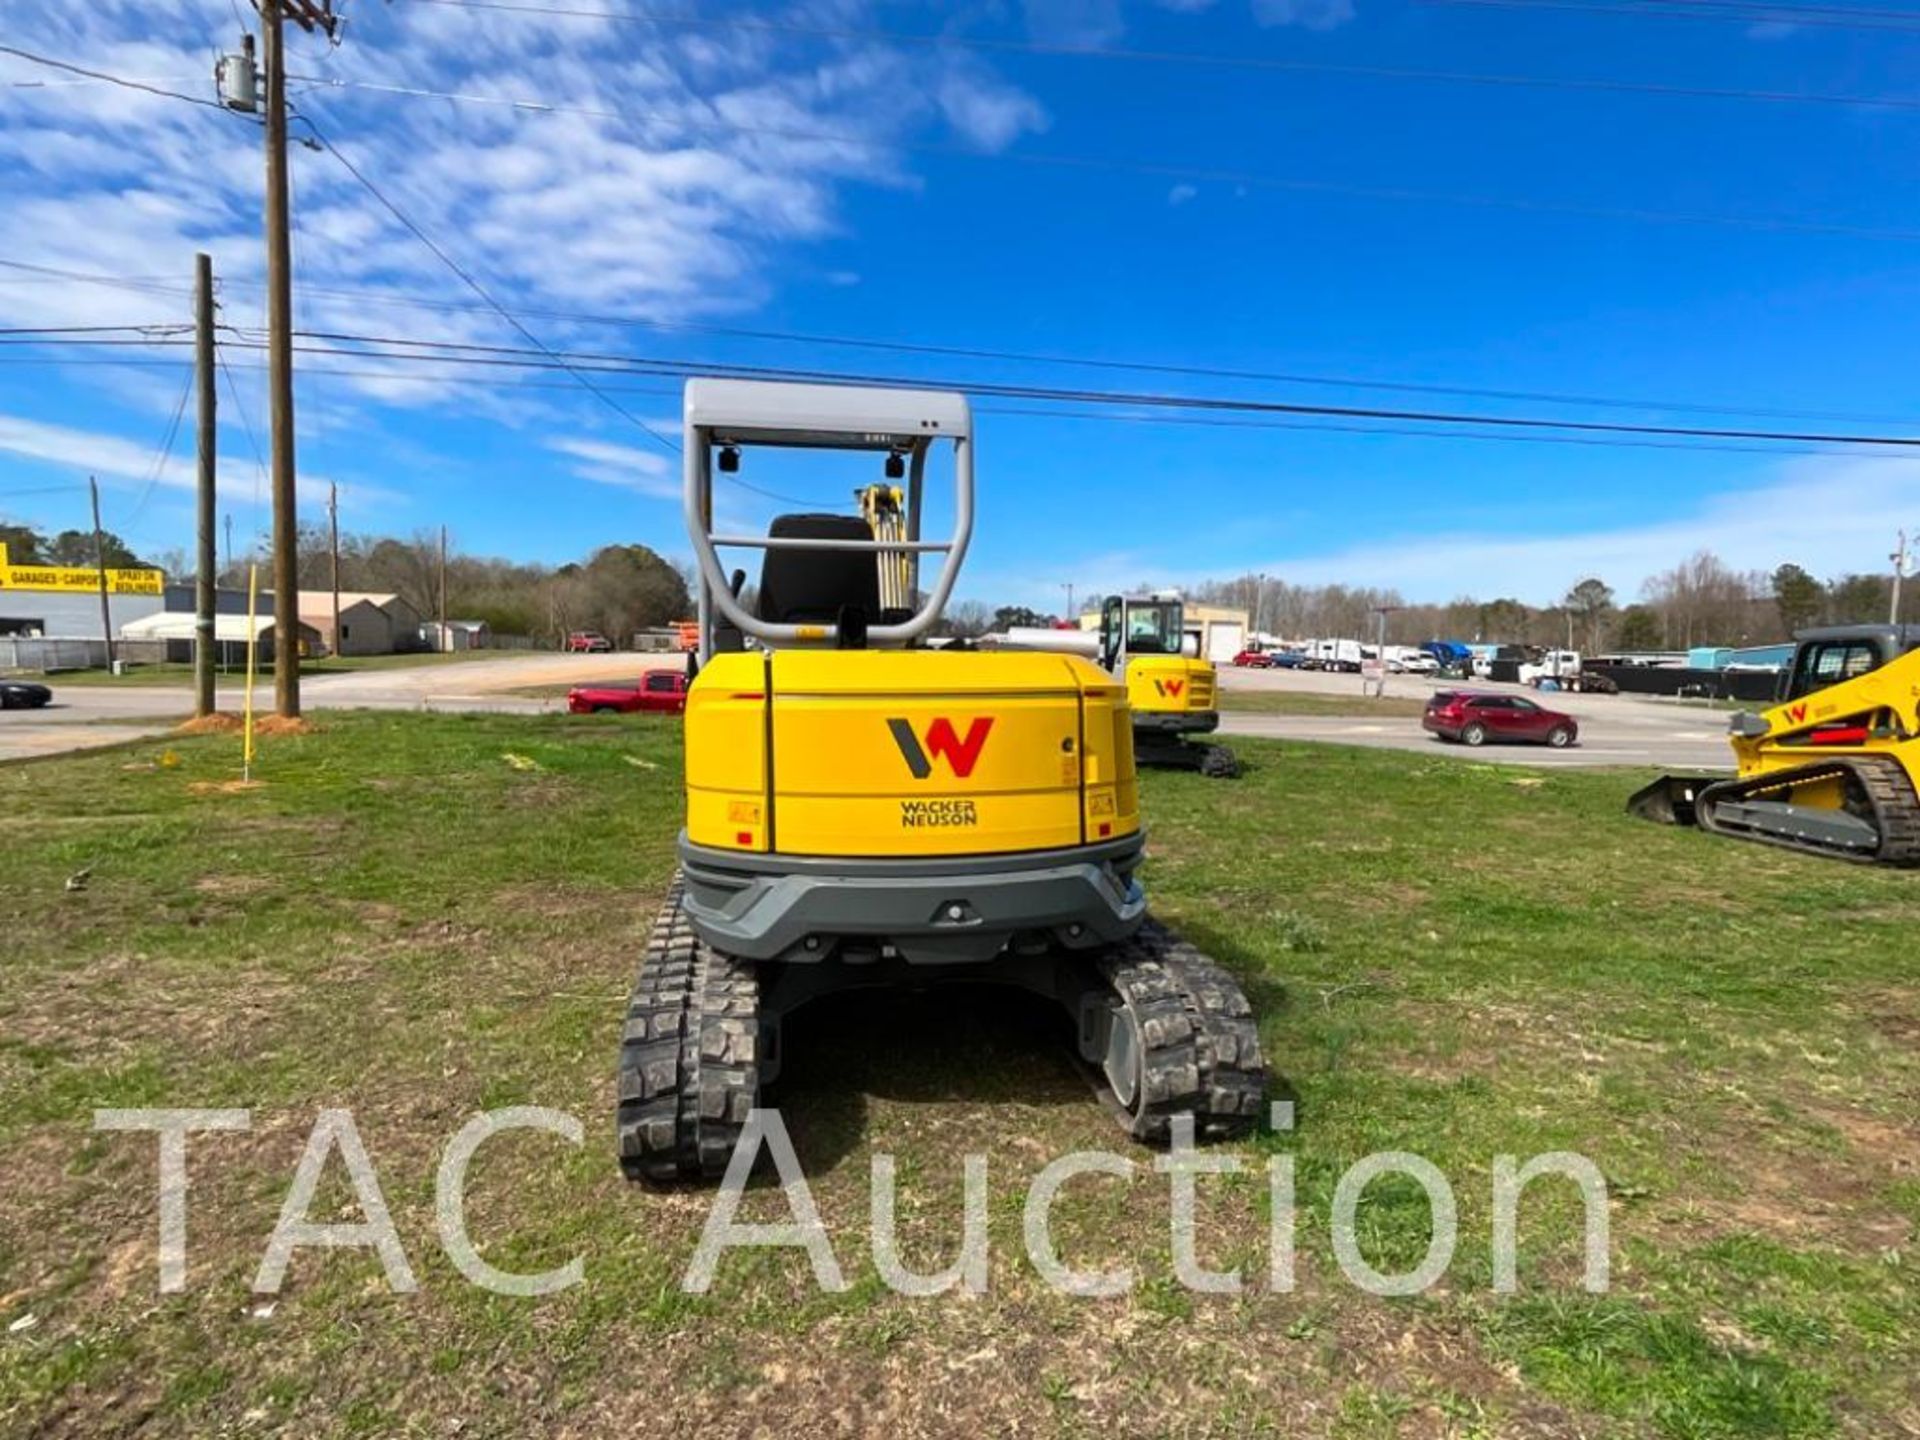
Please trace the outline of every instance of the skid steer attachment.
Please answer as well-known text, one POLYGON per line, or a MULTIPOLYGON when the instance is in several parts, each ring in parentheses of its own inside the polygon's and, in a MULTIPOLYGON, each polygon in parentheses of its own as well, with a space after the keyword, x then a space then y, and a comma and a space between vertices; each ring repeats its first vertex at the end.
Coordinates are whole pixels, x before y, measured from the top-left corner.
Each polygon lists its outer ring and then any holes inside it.
POLYGON ((1700 792, 1725 776, 1667 775, 1659 778, 1634 793, 1627 802, 1628 814, 1656 823, 1691 827, 1698 824, 1696 801, 1700 792))
POLYGON ((699 571, 699 666, 685 708, 686 824, 679 839, 680 872, 651 934, 627 1011, 618 1074, 618 1155, 628 1177, 656 1184, 720 1176, 751 1108, 780 1065, 783 1018, 821 996, 850 987, 988 982, 1023 987, 1059 1004, 1077 1040, 1075 1053, 1130 1136, 1164 1144, 1175 1116, 1192 1115, 1197 1136, 1218 1140, 1249 1132, 1259 1117, 1267 1077, 1250 1004, 1230 972, 1151 919, 1137 874, 1145 851, 1127 681, 1077 655, 922 648, 953 587, 972 526, 972 432, 967 400, 952 394, 700 379, 686 385, 685 509, 699 571), (739 470, 743 451, 771 446, 863 452, 905 483, 855 491, 862 514, 779 516, 763 536, 713 532, 712 469, 739 470), (922 491, 928 454, 950 442, 956 464, 952 538, 921 539, 922 491), (719 560, 720 548, 759 548, 766 556, 751 609, 719 560), (930 589, 922 590, 918 570, 926 552, 947 557, 930 589))

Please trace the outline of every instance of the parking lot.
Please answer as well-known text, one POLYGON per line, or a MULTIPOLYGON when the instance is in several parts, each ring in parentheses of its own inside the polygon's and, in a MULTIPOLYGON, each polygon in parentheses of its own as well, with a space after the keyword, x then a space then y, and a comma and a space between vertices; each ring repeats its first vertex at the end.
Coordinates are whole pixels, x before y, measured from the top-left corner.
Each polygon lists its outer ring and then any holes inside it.
POLYGON ((1652 766, 1674 770, 1730 769, 1723 711, 1647 697, 1535 692, 1525 687, 1487 682, 1440 682, 1412 676, 1390 676, 1384 694, 1423 703, 1436 689, 1455 688, 1526 694, 1544 706, 1575 716, 1580 728, 1579 744, 1559 752, 1535 745, 1466 747, 1444 743, 1421 729, 1418 718, 1266 714, 1232 710, 1232 695, 1292 694, 1363 697, 1371 692, 1359 676, 1336 673, 1223 666, 1220 673, 1224 693, 1221 733, 1413 750, 1487 762, 1560 768, 1588 766, 1652 766))

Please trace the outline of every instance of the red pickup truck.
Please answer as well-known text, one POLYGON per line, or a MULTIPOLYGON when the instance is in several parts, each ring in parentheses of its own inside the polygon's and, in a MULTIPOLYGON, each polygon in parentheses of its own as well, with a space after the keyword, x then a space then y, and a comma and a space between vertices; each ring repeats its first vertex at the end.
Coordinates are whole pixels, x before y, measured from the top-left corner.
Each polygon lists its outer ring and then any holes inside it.
POLYGON ((677 670, 654 670, 643 675, 638 686, 585 685, 573 688, 568 695, 568 711, 575 714, 611 712, 647 712, 681 714, 685 711, 688 681, 685 673, 677 670))

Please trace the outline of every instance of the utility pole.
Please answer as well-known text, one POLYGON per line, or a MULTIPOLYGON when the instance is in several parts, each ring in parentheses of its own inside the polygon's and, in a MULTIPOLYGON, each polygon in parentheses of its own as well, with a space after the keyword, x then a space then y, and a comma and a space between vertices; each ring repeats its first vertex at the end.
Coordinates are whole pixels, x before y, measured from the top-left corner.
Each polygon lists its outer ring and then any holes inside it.
MULTIPOLYGON (((1374 664, 1377 668, 1373 681, 1373 693, 1377 696, 1383 696, 1385 691, 1387 668, 1387 662, 1385 654, 1388 616, 1404 607, 1387 605, 1372 607, 1376 618, 1376 651, 1374 664)), ((1366 687, 1363 683, 1363 694, 1366 687)))
POLYGON ((90 475, 89 480, 94 540, 94 553, 103 630, 109 671, 116 674, 115 651, 101 520, 97 479, 90 475))
POLYGON ((196 717, 211 716, 215 706, 215 560, 217 401, 215 378, 213 275, 210 255, 196 254, 195 281, 195 367, 198 396, 197 551, 195 598, 196 602, 194 664, 196 717))
MULTIPOLYGON (((289 198, 288 194, 286 72, 284 22, 290 18, 309 34, 320 29, 333 39, 338 31, 330 0, 254 0, 260 15, 264 56, 265 229, 269 375, 276 710, 287 719, 299 716, 299 645, 294 410, 291 333, 292 320, 289 198)), ((257 114, 261 102, 252 68, 254 52, 251 37, 243 37, 241 54, 223 57, 216 71, 222 102, 228 109, 257 114)))
POLYGON ((232 516, 230 512, 224 516, 225 543, 225 563, 223 568, 226 573, 231 573, 233 566, 232 541, 232 516))
POLYGON ((292 340, 290 225, 287 161, 287 122, 283 0, 258 0, 262 24, 265 71, 265 227, 267 297, 268 301, 271 480, 276 713, 291 719, 300 714, 296 488, 292 340))
POLYGON ((1893 563, 1893 575, 1889 624, 1899 624, 1902 582, 1907 570, 1908 554, 1908 533, 1903 529, 1898 532, 1898 547, 1890 557, 1893 563))
POLYGON ((337 519, 337 483, 330 482, 328 507, 329 521, 330 567, 332 623, 332 644, 336 654, 340 654, 340 594, 339 571, 339 545, 337 519))
POLYGON ((1078 616, 1074 606, 1074 595, 1075 587, 1073 582, 1064 582, 1063 587, 1066 593, 1066 619, 1074 624, 1078 624, 1078 616))
POLYGON ((447 630, 446 580, 447 576, 447 531, 444 524, 440 527, 439 546, 438 602, 438 648, 449 653, 452 649, 447 630))

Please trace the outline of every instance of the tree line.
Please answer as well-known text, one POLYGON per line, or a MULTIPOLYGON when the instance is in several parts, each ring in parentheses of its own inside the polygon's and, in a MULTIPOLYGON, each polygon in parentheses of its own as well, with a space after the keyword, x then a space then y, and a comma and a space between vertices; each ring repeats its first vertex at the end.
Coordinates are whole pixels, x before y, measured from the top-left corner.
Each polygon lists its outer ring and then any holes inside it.
MULTIPOLYGON (((1892 579, 1886 574, 1844 573, 1822 581, 1799 564, 1784 563, 1772 571, 1735 571, 1710 550, 1700 550, 1677 565, 1646 580, 1636 599, 1624 600, 1601 576, 1580 576, 1556 604, 1532 606, 1514 597, 1458 597, 1446 603, 1408 603, 1397 589, 1338 585, 1295 585, 1274 577, 1253 575, 1204 582, 1186 592, 1190 600, 1247 610, 1255 630, 1288 638, 1372 637, 1384 608, 1389 643, 1412 643, 1431 638, 1575 648, 1590 654, 1612 651, 1681 650, 1696 646, 1755 646, 1788 641, 1796 631, 1820 624, 1885 623, 1891 615, 1892 579)), ((1903 619, 1913 611, 1903 602, 1903 619)))
MULTIPOLYGON (((445 561, 446 618, 484 621, 496 635, 521 635, 556 642, 570 630, 596 630, 622 644, 638 630, 657 628, 692 616, 688 576, 644 544, 615 544, 598 548, 582 561, 553 566, 448 551, 445 561)), ((440 614, 441 556, 438 534, 423 531, 408 539, 365 533, 340 536, 338 585, 342 590, 398 594, 426 618, 440 614)), ((0 533, 13 564, 89 567, 95 564, 93 532, 66 531, 50 536, 30 526, 3 524, 0 533)), ((333 584, 333 551, 325 526, 302 525, 297 540, 297 576, 302 592, 327 592, 333 584)), ((186 583, 194 578, 192 557, 176 549, 144 560, 111 531, 102 537, 107 568, 161 568, 171 582, 186 583)), ((217 583, 237 589, 247 586, 245 562, 222 569, 217 583)))

